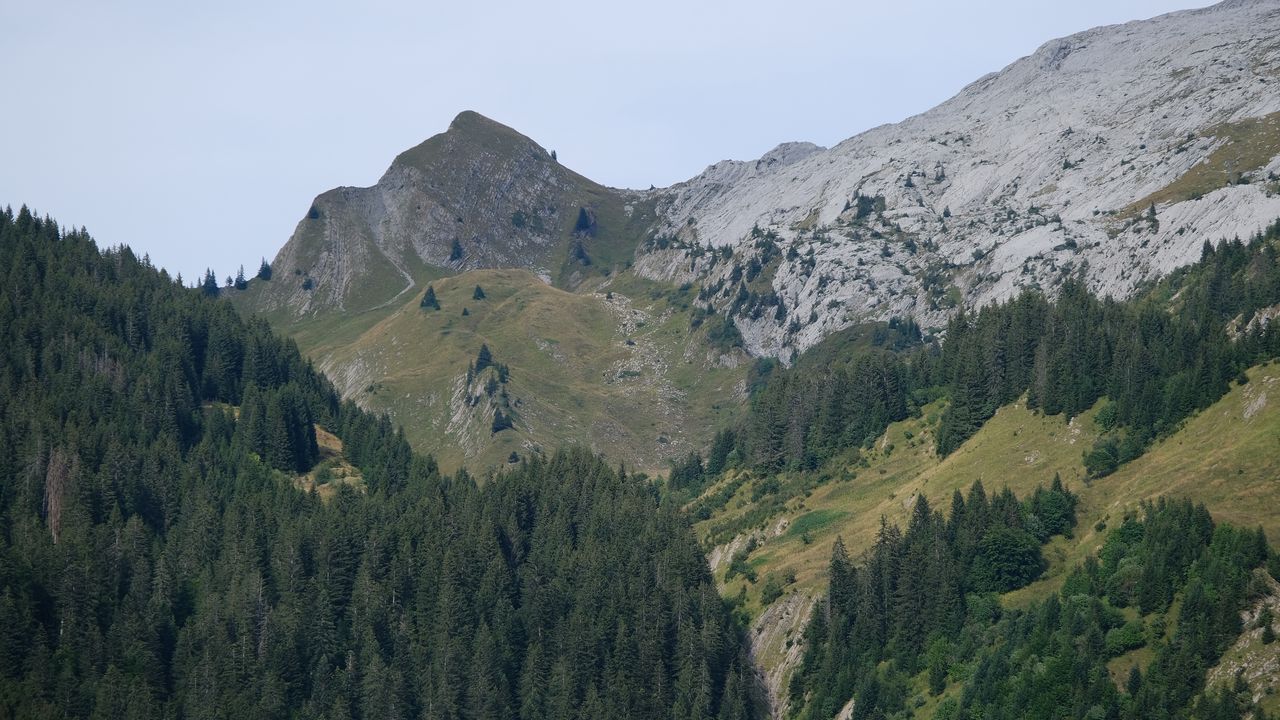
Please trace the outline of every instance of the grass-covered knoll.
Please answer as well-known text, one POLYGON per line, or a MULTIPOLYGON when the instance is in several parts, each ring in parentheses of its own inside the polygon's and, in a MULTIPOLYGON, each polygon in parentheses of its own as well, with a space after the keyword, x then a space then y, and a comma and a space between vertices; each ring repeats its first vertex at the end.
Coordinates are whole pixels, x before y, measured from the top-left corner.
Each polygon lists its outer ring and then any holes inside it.
POLYGON ((478 270, 430 282, 438 307, 421 307, 425 288, 355 337, 315 357, 320 367, 333 375, 343 393, 372 410, 389 413, 417 448, 435 453, 445 469, 465 465, 475 473, 505 465, 513 452, 520 457, 573 442, 584 443, 632 467, 651 471, 664 470, 669 459, 704 446, 713 428, 724 423, 738 407, 738 386, 746 368, 725 367, 699 350, 699 337, 690 330, 688 306, 674 290, 663 290, 638 281, 621 281, 595 292, 572 293, 552 287, 523 270, 478 270), (509 372, 508 382, 490 392, 480 377, 467 386, 468 369, 484 344, 509 372), (495 409, 513 418, 513 428, 492 433, 495 409), (475 300, 475 286, 482 287, 485 299, 475 300))
MULTIPOLYGON (((943 403, 925 405, 919 416, 893 424, 872 448, 835 460, 817 472, 748 476, 753 479, 740 483, 740 474, 727 477, 707 490, 702 498, 715 497, 722 487, 739 483, 739 488, 719 509, 696 526, 704 544, 723 544, 742 534, 757 534, 759 547, 750 554, 760 573, 795 574, 796 581, 788 590, 816 595, 825 587, 831 543, 839 535, 854 556, 872 544, 882 521, 905 524, 916 497, 922 494, 935 504, 948 502, 954 490, 966 490, 977 480, 994 493, 1007 486, 1020 495, 1029 494, 1038 485, 1048 485, 1056 474, 1073 490, 1083 486, 1082 453, 1096 435, 1086 415, 1074 420, 1035 413, 1018 404, 1000 409, 982 430, 952 455, 940 459, 934 450, 933 437, 943 403), (767 491, 752 501, 759 488, 767 491)), ((758 587, 738 577, 726 587, 726 595, 735 596, 745 587, 751 613, 759 612, 758 587)))

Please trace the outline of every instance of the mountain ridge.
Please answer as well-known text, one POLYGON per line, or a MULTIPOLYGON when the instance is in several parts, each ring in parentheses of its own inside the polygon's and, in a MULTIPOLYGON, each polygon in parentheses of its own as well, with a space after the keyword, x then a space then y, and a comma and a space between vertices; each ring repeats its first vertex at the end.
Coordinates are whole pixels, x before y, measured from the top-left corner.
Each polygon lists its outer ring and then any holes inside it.
MULTIPOLYGON (((313 280, 312 291, 270 292, 258 306, 306 315, 333 306, 344 312, 357 284, 409 287, 421 263, 447 271, 485 267, 526 267, 550 284, 574 288, 584 273, 564 266, 575 251, 577 209, 601 216, 605 206, 620 217, 592 234, 610 245, 613 265, 633 260, 640 274, 654 280, 716 284, 748 260, 755 227, 774 233, 776 244, 795 246, 802 259, 783 258, 771 285, 792 316, 788 325, 738 318, 750 353, 784 359, 848 324, 911 314, 928 327, 939 328, 958 305, 977 307, 1034 284, 1053 290, 1064 276, 1084 269, 1092 288, 1124 297, 1145 281, 1193 260, 1198 249, 1186 237, 1248 235, 1279 214, 1280 100, 1268 88, 1280 79, 1280 10, 1265 2, 1228 2, 1090 30, 1045 42, 1036 51, 974 81, 931 110, 854 135, 827 149, 807 142, 783 142, 756 160, 721 160, 687 181, 651 191, 606 188, 550 160, 548 152, 515 130, 470 111, 461 112, 444 132, 398 155, 377 185, 379 202, 371 204, 368 189, 339 189, 321 195, 312 209, 326 213, 322 237, 304 219, 276 263, 313 280), (742 251, 734 263, 710 268, 700 249, 708 245, 742 251), (884 199, 871 215, 852 208, 859 196, 884 199), (458 211, 462 189, 486 204, 458 211), (1157 224, 1141 217, 1154 204, 1157 224), (331 206, 346 200, 350 213, 331 206), (543 223, 542 233, 523 223, 543 223)), ((728 313, 734 287, 705 300, 717 312, 728 313)))
MULTIPOLYGON (((796 329, 759 322, 743 328, 752 353, 785 357, 792 348, 802 350, 849 322, 912 314, 927 326, 938 327, 954 309, 937 301, 953 286, 961 303, 970 308, 1009 296, 1019 287, 1035 284, 1054 289, 1063 274, 1088 265, 1092 287, 1125 296, 1142 282, 1193 260, 1199 249, 1187 235, 1227 238, 1261 229, 1280 208, 1272 178, 1278 169, 1277 100, 1267 89, 1279 76, 1280 52, 1273 41, 1280 12, 1264 3, 1235 3, 1091 30, 1043 44, 1036 52, 974 82, 932 110, 857 135, 799 161, 784 177, 761 173, 726 188, 726 168, 719 164, 675 187, 662 206, 664 231, 681 232, 693 243, 742 247, 756 227, 776 232, 779 243, 796 245, 802 259, 814 248, 815 261, 783 262, 773 287, 797 315, 818 317, 796 329), (1262 128, 1245 128, 1251 156, 1215 177, 1196 178, 1189 196, 1152 197, 1215 156, 1242 122, 1261 117, 1262 128), (1161 228, 1134 222, 1133 210, 1147 211, 1146 197, 1160 206, 1161 228), (884 198, 883 209, 866 215, 851 206, 859 195, 884 198), (801 268, 805 264, 829 267, 827 274, 801 268), (1168 97, 1180 96, 1178 117, 1168 97)), ((675 257, 640 264, 643 272, 660 277, 675 257)), ((728 274, 724 269, 700 273, 704 282, 716 282, 728 274)))
MULTIPOLYGON (((1035 52, 973 82, 932 110, 855 135, 827 149, 808 142, 783 142, 755 160, 717 162, 686 182, 647 191, 606 188, 559 164, 549 151, 515 130, 469 110, 459 114, 445 131, 400 154, 371 188, 339 188, 320 195, 274 262, 272 281, 254 281, 235 301, 285 329, 326 371, 354 378, 345 396, 365 404, 374 400, 365 389, 383 382, 349 352, 372 326, 419 298, 430 282, 475 270, 511 268, 531 271, 530 281, 585 295, 618 296, 643 307, 655 302, 687 319, 685 337, 663 335, 662 347, 707 372, 716 372, 724 349, 735 366, 750 356, 790 363, 801 353, 845 328, 908 317, 935 334, 958 312, 1009 298, 1031 286, 1053 296, 1066 279, 1079 276, 1093 293, 1120 298, 1199 257, 1202 244, 1254 233, 1280 215, 1280 93, 1280 9, 1266 2, 1233 2, 1090 30, 1044 43, 1035 52)), ((638 442, 679 436, 692 447, 706 446, 714 429, 671 428, 628 432, 638 442)), ((472 355, 457 334, 384 340, 472 355)), ((647 443, 640 466, 659 467, 685 450, 647 443)), ((379 410, 411 417, 419 400, 384 395, 379 410)), ((654 384, 634 383, 637 394, 663 384, 676 365, 660 363, 654 384)), ((631 330, 596 328, 598 341, 621 342, 631 330)), ((522 441, 529 447, 556 444, 559 436, 534 433, 522 441)), ((363 356, 385 356, 395 348, 365 345, 363 356)), ((598 420, 580 408, 569 425, 598 420)), ((646 396, 635 401, 654 406, 666 400, 646 396)), ((511 324, 503 337, 523 337, 511 324)), ((403 377, 411 366, 386 368, 403 377)), ((509 357, 517 348, 492 348, 509 357)))

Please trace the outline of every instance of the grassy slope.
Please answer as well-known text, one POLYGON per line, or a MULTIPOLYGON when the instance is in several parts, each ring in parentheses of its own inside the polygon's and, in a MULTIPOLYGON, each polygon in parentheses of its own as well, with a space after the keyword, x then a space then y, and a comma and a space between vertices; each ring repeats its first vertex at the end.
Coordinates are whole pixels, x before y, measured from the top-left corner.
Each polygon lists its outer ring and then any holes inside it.
MULTIPOLYGON (((1280 150, 1280 112, 1264 116, 1218 125, 1204 131, 1199 137, 1217 139, 1222 143, 1206 157, 1169 185, 1133 203, 1120 211, 1119 218, 1131 218, 1146 210, 1153 204, 1168 204, 1196 198, 1235 182, 1265 166, 1280 150)), ((1188 137, 1181 142, 1185 145, 1198 141, 1198 137, 1188 137)))
POLYGON ((348 461, 343 451, 343 444, 341 439, 316 425, 315 430, 320 451, 320 460, 310 471, 297 477, 294 482, 295 487, 309 492, 314 491, 325 501, 332 499, 341 485, 348 485, 363 493, 365 489, 362 472, 348 461))
MULTIPOLYGON (((479 270, 456 275, 424 266, 413 269, 418 288, 391 305, 361 312, 330 313, 299 319, 286 312, 268 313, 266 319, 291 337, 336 382, 344 395, 375 411, 388 411, 405 429, 415 448, 435 454, 447 471, 463 465, 479 473, 502 464, 511 452, 525 453, 536 447, 551 449, 567 443, 587 444, 637 469, 665 473, 668 458, 701 448, 737 408, 745 367, 728 367, 744 359, 737 354, 718 359, 705 350, 699 333, 689 333, 691 290, 681 291, 605 267, 623 251, 588 238, 592 267, 576 269, 577 293, 556 289, 523 270, 479 270), (467 429, 451 428, 453 383, 463 375, 482 343, 488 343, 497 360, 512 367, 511 394, 521 400, 515 431, 489 437, 478 412, 467 429), (423 311, 418 305, 428 283, 434 286, 443 308, 438 312, 423 311), (480 303, 471 299, 476 283, 484 287, 488 298, 480 303), (355 360, 355 371, 343 368, 355 360)), ((256 282, 232 299, 242 310, 252 310, 262 283, 256 282)), ((601 226, 617 219, 602 213, 601 226)))
POLYGON ((348 325, 302 327, 296 336, 340 386, 365 407, 390 413, 416 447, 436 453, 446 470, 465 464, 475 473, 501 465, 512 450, 520 453, 575 442, 589 445, 641 470, 664 470, 666 458, 700 447, 738 404, 721 400, 733 397, 745 369, 714 366, 689 347, 696 342, 688 330, 688 313, 667 294, 641 292, 642 285, 620 283, 611 300, 600 293, 570 293, 551 287, 522 270, 480 270, 433 281, 442 310, 421 310, 419 292, 400 307, 364 318, 371 326, 356 333, 348 325), (512 370, 508 390, 516 410, 516 430, 493 435, 488 431, 492 413, 483 407, 464 409, 454 396, 482 342, 489 346, 496 360, 512 370), (472 300, 475 285, 484 287, 486 300, 472 300))
MULTIPOLYGON (((1085 484, 1081 458, 1096 434, 1090 412, 1069 423, 1065 417, 1045 417, 1016 404, 1004 408, 958 451, 940 461, 931 449, 938 406, 925 407, 923 417, 894 424, 866 456, 866 468, 845 459, 823 470, 832 479, 786 502, 784 511, 743 529, 763 539, 748 561, 760 578, 754 585, 739 577, 726 584, 723 591, 731 598, 747 587, 747 611, 755 618, 761 613, 760 590, 770 572, 781 578, 793 571, 797 581, 786 590, 815 597, 825 591, 826 567, 835 537, 839 534, 855 556, 873 543, 881 517, 904 526, 915 494, 923 492, 935 508, 946 511, 952 492, 981 479, 990 495, 1006 485, 1021 496, 1050 481, 1056 471, 1080 497, 1079 520, 1074 539, 1055 538, 1044 551, 1051 566, 1041 580, 1004 598, 1007 605, 1023 605, 1056 592, 1069 569, 1099 548, 1105 534, 1094 528, 1100 522, 1114 523, 1143 499, 1180 495, 1205 503, 1216 519, 1246 526, 1262 526, 1275 544, 1280 537, 1280 364, 1251 369, 1249 384, 1237 387, 1212 407, 1190 419, 1179 431, 1112 476, 1085 484)), ((746 482, 721 512, 697 525, 703 541, 750 510, 753 482, 746 482)), ((796 627, 759 652, 765 670, 773 669, 787 653, 785 641, 797 642, 802 628, 796 627)), ((713 554, 718 579, 723 578, 728 556, 743 544, 740 540, 713 554)))

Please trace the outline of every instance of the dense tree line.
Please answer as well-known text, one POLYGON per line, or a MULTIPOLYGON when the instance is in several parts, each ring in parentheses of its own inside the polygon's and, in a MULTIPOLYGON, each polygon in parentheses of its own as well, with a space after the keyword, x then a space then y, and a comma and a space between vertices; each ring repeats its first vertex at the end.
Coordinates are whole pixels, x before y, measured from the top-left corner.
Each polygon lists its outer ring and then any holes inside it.
POLYGON ((1251 323, 1258 312, 1280 302, 1280 225, 1279 221, 1247 243, 1234 240, 1215 246, 1205 243, 1199 263, 1177 271, 1132 301, 1099 300, 1074 279, 1066 282, 1053 302, 1032 290, 1007 303, 956 317, 950 324, 942 352, 941 373, 952 400, 936 437, 939 453, 948 454, 969 437, 1001 406, 1026 393, 1029 405, 1050 414, 1083 412, 1105 396, 1109 400, 1098 421, 1107 432, 1085 461, 1093 475, 1104 475, 1141 453, 1153 439, 1173 429, 1190 414, 1217 401, 1246 367, 1280 354, 1280 329, 1269 323, 1251 323))
POLYGON ((729 461, 767 472, 814 469, 840 452, 863 445, 925 403, 942 396, 949 400, 936 432, 936 451, 947 456, 978 431, 999 407, 1026 395, 1029 406, 1049 414, 1079 414, 1107 398, 1097 417, 1104 434, 1086 456, 1086 467, 1096 477, 1141 454, 1156 437, 1174 430, 1183 419, 1221 398, 1249 365, 1280 355, 1280 328, 1259 313, 1280 302, 1280 220, 1245 244, 1237 240, 1203 246, 1201 259, 1125 301, 1097 298, 1078 279, 1068 279, 1052 300, 1035 288, 978 312, 962 312, 950 321, 942 343, 927 342, 909 319, 878 326, 858 341, 835 335, 809 351, 792 367, 752 377, 749 411, 734 428, 734 450, 729 461))
POLYGON ((753 718, 750 675, 738 630, 720 599, 686 520, 650 486, 579 450, 528 462, 480 487, 465 474, 443 478, 430 458, 415 456, 393 425, 340 401, 330 384, 260 321, 240 319, 229 306, 183 286, 125 248, 100 252, 84 231, 65 232, 25 210, 0 212, 0 717, 600 718, 753 718), (363 489, 341 486, 329 502, 296 488, 294 479, 318 457, 313 423, 341 436, 345 456, 363 474, 363 489))
MULTIPOLYGON (((990 546, 989 539, 1017 529, 997 522, 980 535, 983 500, 971 492, 968 501, 954 500, 951 518, 916 511, 905 535, 886 527, 862 566, 855 566, 837 543, 830 566, 830 590, 807 631, 806 657, 791 686, 793 702, 802 717, 831 718, 848 700, 853 700, 852 718, 908 717, 926 692, 937 695, 953 683, 960 686, 939 705, 935 716, 946 720, 988 718, 1242 718, 1253 709, 1248 693, 1234 687, 1204 694, 1205 673, 1241 631, 1240 610, 1262 584, 1251 573, 1269 563, 1275 575, 1280 569, 1261 532, 1214 524, 1205 508, 1185 501, 1149 503, 1110 533, 1102 551, 1068 576, 1060 591, 1024 610, 1006 610, 984 589, 1007 590, 1030 579, 1016 572, 1008 585, 984 583, 980 567, 991 550, 1008 561, 1016 556, 990 546), (1150 663, 1134 669, 1120 688, 1107 670, 1110 659, 1141 647, 1150 647, 1150 663), (1136 606, 1139 618, 1126 620, 1121 608, 1136 606)), ((1073 503, 1069 494, 1045 490, 1019 508, 1023 523, 1041 513, 1065 520, 1073 503)), ((987 506, 992 514, 1001 503, 997 500, 987 506)))
POLYGON ((790 369, 771 369, 767 376, 756 381, 748 412, 734 434, 737 461, 767 472, 789 469, 812 469, 842 450, 862 445, 881 435, 890 422, 905 419, 915 403, 911 389, 932 384, 927 376, 930 371, 929 351, 921 349, 922 340, 918 326, 909 321, 894 321, 886 325, 861 328, 830 340, 826 345, 840 347, 836 352, 821 347, 790 369), (917 354, 910 362, 903 351, 916 348, 917 354))
POLYGON ((944 685, 946 668, 939 650, 947 639, 958 635, 975 614, 987 613, 997 603, 990 594, 1023 587, 1040 575, 1045 565, 1039 546, 1053 534, 1070 532, 1075 523, 1075 498, 1056 478, 1050 490, 1040 488, 1027 502, 1019 502, 1008 489, 989 499, 981 483, 975 483, 965 498, 958 490, 952 497, 949 517, 933 510, 924 495, 916 499, 907 531, 883 523, 875 543, 860 566, 854 564, 839 539, 835 542, 829 573, 829 593, 815 613, 805 635, 806 651, 801 668, 794 674, 791 686, 793 706, 806 708, 805 717, 832 718, 850 698, 855 698, 855 717, 883 717, 906 707, 908 678, 926 670, 934 688, 944 685))

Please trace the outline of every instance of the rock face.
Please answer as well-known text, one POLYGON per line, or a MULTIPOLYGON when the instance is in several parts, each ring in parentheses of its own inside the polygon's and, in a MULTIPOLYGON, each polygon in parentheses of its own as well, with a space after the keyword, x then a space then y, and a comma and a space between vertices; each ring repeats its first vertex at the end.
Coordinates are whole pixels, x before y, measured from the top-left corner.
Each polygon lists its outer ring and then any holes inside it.
POLYGON ((866 132, 826 149, 807 143, 786 143, 753 162, 723 161, 683 184, 646 192, 606 189, 564 168, 532 140, 474 113, 461 113, 447 131, 400 155, 374 188, 340 188, 319 196, 275 262, 276 278, 255 303, 258 310, 306 317, 330 311, 353 313, 391 302, 425 274, 486 267, 525 267, 558 286, 574 288, 593 257, 607 255, 614 268, 629 260, 644 278, 701 287, 700 304, 732 317, 750 353, 787 358, 853 322, 909 315, 936 329, 956 310, 1010 297, 1023 286, 1052 290, 1076 272, 1102 293, 1125 297, 1144 281, 1198 258, 1203 242, 1250 235, 1280 215, 1280 5, 1268 0, 1229 0, 1212 7, 1089 31, 1047 43, 1035 53, 977 81, 932 111, 866 132))
POLYGON ((909 314, 936 328, 958 304, 973 306, 1008 297, 1020 287, 1036 285, 1051 291, 1067 274, 1083 271, 1093 289, 1117 296, 1128 295, 1140 282, 1198 258, 1203 241, 1250 235, 1280 215, 1280 6, 1273 2, 1234 0, 1213 7, 1089 31, 1051 42, 999 72, 982 78, 939 107, 900 123, 874 129, 827 149, 797 144, 783 145, 755 162, 721 162, 665 193, 659 204, 665 220, 657 230, 685 244, 734 248, 734 261, 687 272, 699 251, 663 249, 637 266, 653 278, 701 279, 704 287, 725 281, 711 302, 726 309, 738 292, 730 274, 759 254, 762 233, 783 251, 770 283, 787 309, 785 321, 773 316, 735 318, 753 353, 786 356, 855 321, 909 314))

